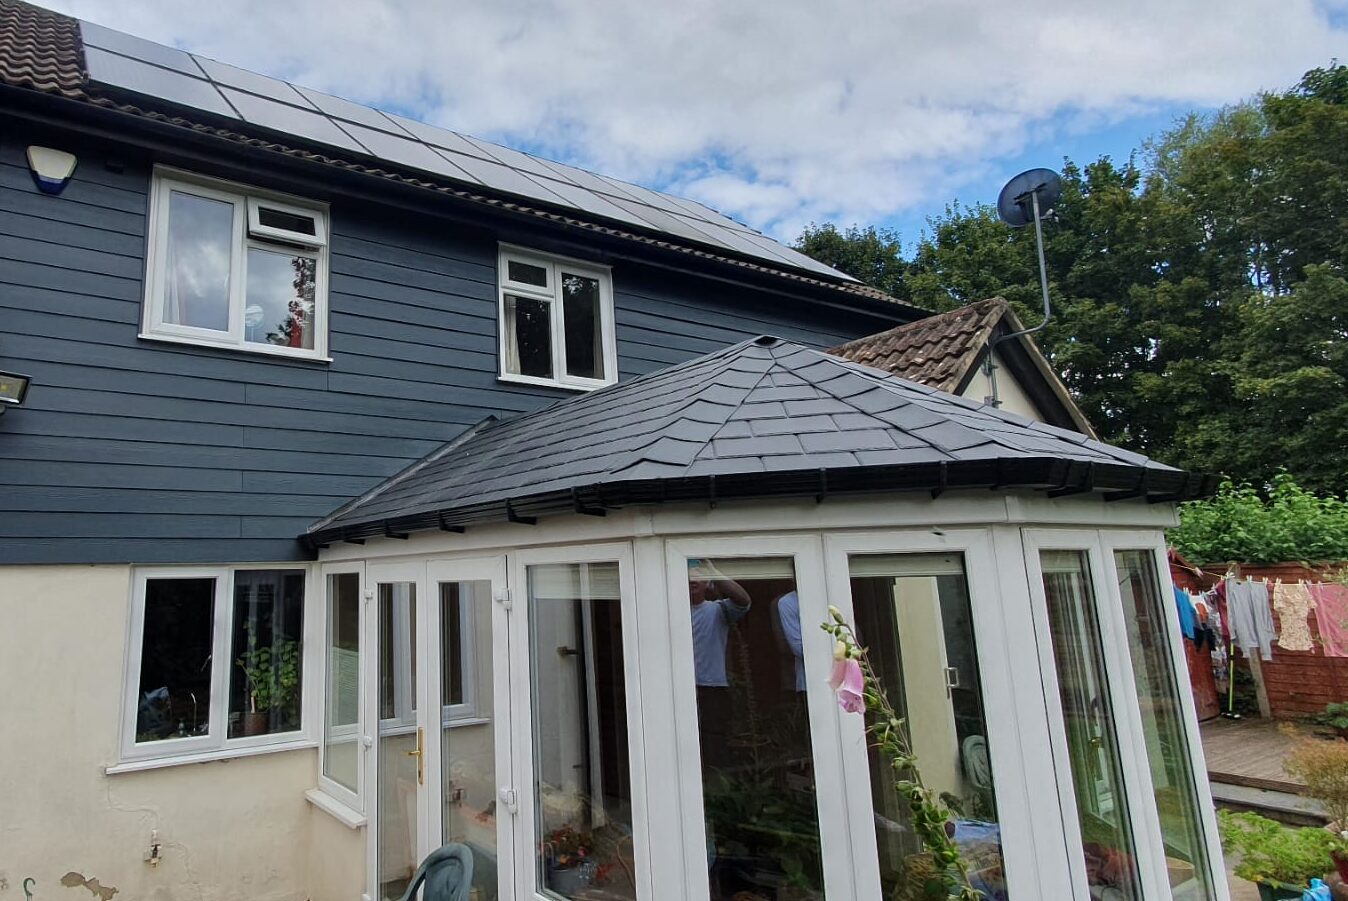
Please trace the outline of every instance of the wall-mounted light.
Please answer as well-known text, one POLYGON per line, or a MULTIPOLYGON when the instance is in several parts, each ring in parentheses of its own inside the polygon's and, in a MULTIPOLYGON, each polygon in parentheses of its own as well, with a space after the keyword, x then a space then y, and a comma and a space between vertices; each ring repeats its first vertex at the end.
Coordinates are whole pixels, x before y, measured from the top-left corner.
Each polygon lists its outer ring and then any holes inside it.
POLYGON ((32 145, 27 148, 27 157, 31 174, 39 190, 54 195, 61 193, 73 174, 77 164, 77 159, 73 154, 56 149, 32 145))
POLYGON ((17 407, 23 403, 31 380, 26 376, 15 373, 4 372, 0 371, 0 416, 10 407, 17 407))

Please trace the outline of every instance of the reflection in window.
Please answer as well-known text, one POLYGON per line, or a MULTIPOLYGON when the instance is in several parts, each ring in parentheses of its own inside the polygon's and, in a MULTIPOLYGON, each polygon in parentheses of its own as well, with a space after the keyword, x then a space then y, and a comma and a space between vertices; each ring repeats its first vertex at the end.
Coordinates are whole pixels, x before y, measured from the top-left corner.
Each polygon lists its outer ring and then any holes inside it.
POLYGON ((507 294, 505 301, 505 327, 506 371, 513 374, 549 378, 553 376, 550 302, 507 294))
POLYGON ((137 704, 136 739, 137 743, 206 735, 209 729, 211 695, 214 609, 216 582, 215 578, 151 578, 145 584, 143 635, 137 704))
POLYGON ((312 350, 314 346, 314 324, 317 257, 304 254, 271 251, 252 246, 247 252, 247 288, 244 315, 245 341, 312 350))
POLYGON ((1128 642, 1140 706, 1143 730, 1170 876, 1176 897, 1212 899, 1215 895, 1210 884, 1208 862, 1179 694, 1180 688, 1170 654, 1167 619, 1171 608, 1163 602, 1154 554, 1149 551, 1115 551, 1115 557, 1128 632, 1128 642))
POLYGON ((600 288, 598 279, 562 272, 562 281, 566 368, 569 375, 590 379, 601 379, 605 377, 603 362, 603 339, 600 315, 600 288))
POLYGON ((233 245, 235 207, 231 203, 173 190, 169 196, 167 258, 163 318, 164 323, 225 332, 229 329, 231 259, 233 245))
MULTIPOLYGON (((962 555, 957 554, 853 555, 848 561, 857 635, 889 699, 903 720, 926 783, 954 813, 955 839, 970 866, 972 884, 992 901, 1006 897, 1001 837, 994 792, 969 593, 962 555)), ((921 886, 935 866, 912 832, 910 810, 894 791, 894 775, 889 762, 872 746, 868 749, 881 879, 885 898, 922 897, 921 886)))
POLYGON ((300 729, 302 615, 305 573, 301 570, 237 570, 234 575, 234 596, 229 704, 229 738, 295 731, 300 729))
POLYGON ((1092 893, 1108 894, 1123 901, 1141 901, 1142 894, 1121 769, 1119 741, 1114 729, 1115 713, 1111 703, 1095 597, 1085 551, 1040 551, 1051 638, 1088 880, 1092 893))
POLYGON ((631 794, 623 653, 623 632, 617 563, 533 565, 528 569, 531 690, 532 694, 535 828, 538 841, 537 873, 539 888, 558 898, 635 899, 631 794))
POLYGON ((418 826, 417 791, 425 775, 422 769, 424 744, 416 724, 415 657, 416 582, 391 582, 377 584, 379 687, 379 713, 377 769, 378 867, 379 897, 385 901, 394 901, 402 896, 418 864, 418 826))
POLYGON ((492 690, 493 648, 491 628, 492 594, 490 581, 441 583, 441 649, 443 722, 441 764, 444 797, 443 842, 465 843, 473 853, 474 865, 471 898, 481 901, 496 901, 498 894, 497 865, 497 792, 492 690), (452 711, 471 709, 473 718, 456 720, 452 711))
POLYGON ((326 675, 326 708, 324 720, 324 775, 353 792, 357 792, 360 646, 359 639, 360 579, 358 572, 329 575, 327 585, 328 621, 326 675))
POLYGON ((818 626, 801 622, 793 562, 788 558, 688 560, 688 582, 711 900, 788 897, 805 901, 824 898, 816 793, 802 653, 805 630, 818 626))

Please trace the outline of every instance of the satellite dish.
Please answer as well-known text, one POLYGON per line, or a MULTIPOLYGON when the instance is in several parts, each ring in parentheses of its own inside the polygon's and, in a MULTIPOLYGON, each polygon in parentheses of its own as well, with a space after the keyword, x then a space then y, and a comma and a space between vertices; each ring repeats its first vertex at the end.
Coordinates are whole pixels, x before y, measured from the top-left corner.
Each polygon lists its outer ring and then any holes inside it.
POLYGON ((997 203, 999 217, 1013 227, 1023 227, 1035 221, 1035 202, 1037 198, 1038 218, 1042 219, 1051 211, 1061 196, 1062 187, 1059 175, 1051 169, 1035 168, 1024 172, 1012 178, 1001 191, 997 203))

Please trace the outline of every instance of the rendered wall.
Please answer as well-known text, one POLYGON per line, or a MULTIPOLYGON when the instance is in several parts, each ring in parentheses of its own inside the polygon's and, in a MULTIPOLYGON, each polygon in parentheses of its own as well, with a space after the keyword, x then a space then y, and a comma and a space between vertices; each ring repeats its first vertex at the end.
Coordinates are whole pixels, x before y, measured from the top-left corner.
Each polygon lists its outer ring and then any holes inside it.
MULTIPOLYGON (((1000 402, 1000 409, 1046 423, 1046 417, 1042 414, 1014 376, 1006 366, 1000 353, 993 351, 993 358, 997 367, 996 376, 997 389, 1000 402)), ((991 393, 991 385, 984 368, 979 366, 961 396, 982 403, 991 393)))
POLYGON ((103 767, 118 762, 130 572, 127 566, 0 567, 0 701, 0 901, 22 901, 27 879, 34 899, 116 899, 293 901, 359 898, 364 874, 364 832, 347 828, 306 802, 303 792, 315 784, 316 750, 302 750, 108 776, 103 767), (159 830, 163 862, 153 867, 144 861, 153 830, 159 830))

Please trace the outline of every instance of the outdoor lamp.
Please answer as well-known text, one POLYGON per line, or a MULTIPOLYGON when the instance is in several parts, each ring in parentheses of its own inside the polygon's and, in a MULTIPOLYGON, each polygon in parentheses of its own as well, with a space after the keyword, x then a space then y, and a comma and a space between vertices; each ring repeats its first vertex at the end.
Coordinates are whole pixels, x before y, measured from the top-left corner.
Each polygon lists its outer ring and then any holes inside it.
POLYGON ((30 383, 30 378, 19 374, 0 371, 0 416, 11 406, 18 406, 23 403, 30 383))

